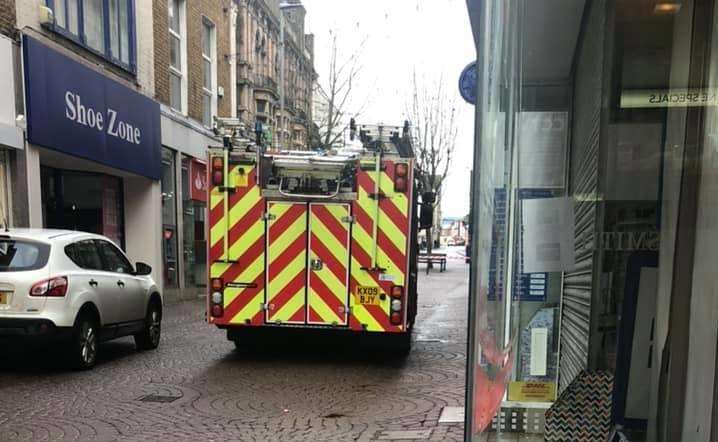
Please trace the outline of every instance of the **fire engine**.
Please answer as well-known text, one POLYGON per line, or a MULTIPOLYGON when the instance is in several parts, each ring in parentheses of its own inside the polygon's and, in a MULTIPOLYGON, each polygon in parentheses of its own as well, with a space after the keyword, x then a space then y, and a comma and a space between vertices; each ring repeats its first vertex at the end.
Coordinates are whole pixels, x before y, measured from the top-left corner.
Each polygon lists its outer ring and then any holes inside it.
POLYGON ((408 126, 356 125, 352 119, 350 141, 345 146, 327 151, 289 151, 264 149, 259 130, 256 139, 249 139, 239 122, 221 124, 218 133, 223 134, 223 146, 208 148, 208 271, 207 322, 227 331, 228 340, 246 342, 261 334, 261 330, 323 329, 376 338, 392 347, 409 351, 417 306, 417 187, 415 181, 415 162, 408 126))

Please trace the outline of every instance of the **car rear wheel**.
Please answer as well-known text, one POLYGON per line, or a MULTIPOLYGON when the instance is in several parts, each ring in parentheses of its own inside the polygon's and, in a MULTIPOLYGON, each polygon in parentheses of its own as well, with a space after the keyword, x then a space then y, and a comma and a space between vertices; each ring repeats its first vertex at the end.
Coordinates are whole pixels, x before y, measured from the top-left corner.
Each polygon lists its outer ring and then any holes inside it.
POLYGON ((147 350, 156 349, 160 343, 161 331, 161 309, 157 303, 153 303, 149 305, 144 327, 141 333, 134 335, 135 344, 138 350, 147 350))
POLYGON ((83 370, 93 368, 96 362, 98 342, 98 321, 91 315, 86 313, 80 315, 75 322, 70 348, 70 356, 72 365, 74 368, 83 370))

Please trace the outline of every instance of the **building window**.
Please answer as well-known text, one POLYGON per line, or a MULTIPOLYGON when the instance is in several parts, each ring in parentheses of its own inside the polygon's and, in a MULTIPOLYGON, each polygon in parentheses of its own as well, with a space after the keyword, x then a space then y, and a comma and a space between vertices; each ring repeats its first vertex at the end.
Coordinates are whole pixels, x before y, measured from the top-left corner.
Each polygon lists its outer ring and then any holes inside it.
POLYGON ((187 84, 186 73, 187 69, 186 52, 186 34, 185 7, 186 5, 184 0, 169 0, 168 5, 168 18, 170 45, 170 64, 169 68, 170 86, 170 106, 175 109, 184 113, 186 109, 187 84))
POLYGON ((257 113, 267 113, 267 101, 261 100, 257 100, 256 103, 257 113))
POLYGON ((203 77, 202 98, 202 114, 203 124, 208 127, 212 125, 212 119, 216 112, 215 83, 216 85, 216 63, 215 26, 207 19, 203 17, 202 26, 202 73, 203 77))
POLYGON ((128 70, 135 72, 136 68, 134 43, 135 41, 134 0, 47 0, 47 5, 52 9, 55 19, 52 29, 65 36, 95 53, 128 70))

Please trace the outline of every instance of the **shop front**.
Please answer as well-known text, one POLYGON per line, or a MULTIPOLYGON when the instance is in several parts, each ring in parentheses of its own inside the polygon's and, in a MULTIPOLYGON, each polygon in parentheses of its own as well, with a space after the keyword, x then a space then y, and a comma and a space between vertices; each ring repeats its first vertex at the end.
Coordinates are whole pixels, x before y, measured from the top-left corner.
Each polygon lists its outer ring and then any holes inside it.
POLYGON ((713 0, 651 1, 577 0, 468 0, 468 7, 477 49, 476 128, 472 210, 470 336, 467 384, 467 440, 477 440, 483 431, 541 433, 548 440, 708 441, 718 438, 716 371, 718 364, 718 278, 713 268, 718 260, 716 129, 718 98, 718 8, 713 0))
POLYGON ((150 263, 158 280, 162 266, 160 245, 161 215, 156 203, 160 193, 160 111, 157 103, 126 85, 91 67, 61 48, 25 34, 22 39, 25 99, 27 120, 27 141, 24 164, 27 183, 27 200, 30 227, 40 227, 79 230, 105 235, 124 249, 133 260, 150 263))
POLYGON ((161 162, 161 190, 163 275, 166 292, 170 299, 196 299, 201 296, 206 296, 207 280, 206 270, 207 246, 207 188, 206 149, 210 146, 219 146, 222 142, 214 133, 195 121, 162 106, 161 112, 162 139, 161 162))

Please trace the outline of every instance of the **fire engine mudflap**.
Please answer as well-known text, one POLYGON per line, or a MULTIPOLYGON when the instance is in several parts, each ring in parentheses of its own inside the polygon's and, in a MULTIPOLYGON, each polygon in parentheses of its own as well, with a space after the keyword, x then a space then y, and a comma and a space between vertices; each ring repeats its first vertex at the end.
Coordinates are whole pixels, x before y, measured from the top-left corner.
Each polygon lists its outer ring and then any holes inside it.
POLYGON ((281 335, 283 339, 308 332, 353 335, 376 346, 409 351, 417 304, 416 185, 414 181, 414 157, 406 125, 402 128, 359 126, 359 143, 329 152, 293 151, 267 151, 232 130, 224 139, 224 147, 210 147, 208 161, 209 222, 207 235, 209 239, 208 262, 209 287, 207 303, 208 322, 227 331, 228 339, 252 345, 268 335, 281 335))

